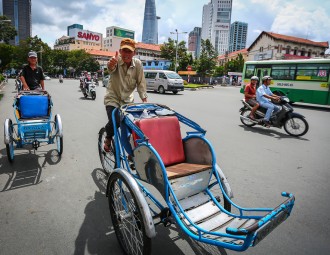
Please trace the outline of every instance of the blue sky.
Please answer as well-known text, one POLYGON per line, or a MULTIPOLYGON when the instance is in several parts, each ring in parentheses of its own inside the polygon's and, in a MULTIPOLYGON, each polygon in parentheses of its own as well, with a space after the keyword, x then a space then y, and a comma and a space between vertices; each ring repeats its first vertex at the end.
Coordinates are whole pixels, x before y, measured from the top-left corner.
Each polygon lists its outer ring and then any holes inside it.
MULTIPOLYGON (((145 0, 69 0, 32 0, 32 35, 37 35, 52 47, 56 39, 66 34, 66 27, 71 24, 78 23, 83 25, 85 29, 105 34, 106 27, 113 25, 133 30, 135 31, 136 41, 141 41, 145 0)), ((326 0, 274 0, 270 1, 260 0, 233 0, 232 22, 237 21, 247 22, 249 25, 247 47, 251 44, 262 31, 267 31, 304 38, 317 41, 330 41, 330 1, 326 0)), ((169 33, 177 29, 182 32, 191 32, 195 26, 201 26, 202 20, 202 6, 210 1, 208 0, 156 0, 157 15, 161 17, 159 21, 159 43, 166 41, 168 37, 175 36, 169 33)), ((179 40, 187 40, 187 35, 179 35, 179 40)))

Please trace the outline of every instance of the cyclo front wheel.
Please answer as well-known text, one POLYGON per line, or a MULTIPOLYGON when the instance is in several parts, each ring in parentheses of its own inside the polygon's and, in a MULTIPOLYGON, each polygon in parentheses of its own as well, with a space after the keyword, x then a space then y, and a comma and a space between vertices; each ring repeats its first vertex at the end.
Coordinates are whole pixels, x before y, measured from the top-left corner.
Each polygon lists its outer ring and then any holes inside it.
POLYGON ((131 189, 127 182, 120 174, 115 172, 116 173, 111 174, 108 185, 108 198, 111 218, 116 235, 121 247, 125 254, 133 255, 137 254, 142 255, 147 255, 151 254, 151 238, 147 237, 142 215, 141 208, 138 206, 137 199, 131 189))
POLYGON ((308 122, 305 119, 305 118, 299 116, 295 116, 290 118, 289 118, 285 121, 284 126, 285 131, 290 135, 293 136, 298 137, 304 135, 308 132, 309 128, 308 122))

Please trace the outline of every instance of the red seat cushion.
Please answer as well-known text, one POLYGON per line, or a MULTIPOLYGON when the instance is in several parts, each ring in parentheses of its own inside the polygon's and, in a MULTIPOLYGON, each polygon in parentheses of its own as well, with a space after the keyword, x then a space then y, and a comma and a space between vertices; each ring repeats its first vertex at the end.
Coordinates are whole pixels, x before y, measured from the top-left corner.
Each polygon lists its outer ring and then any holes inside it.
MULTIPOLYGON (((173 165, 173 164, 185 162, 185 158, 179 122, 176 116, 170 116, 168 117, 163 117, 146 119, 142 119, 135 122, 135 123, 143 132, 149 139, 149 141, 158 153, 160 156, 165 166, 173 165)), ((133 137, 135 141, 137 138, 137 136, 133 131, 133 137)))

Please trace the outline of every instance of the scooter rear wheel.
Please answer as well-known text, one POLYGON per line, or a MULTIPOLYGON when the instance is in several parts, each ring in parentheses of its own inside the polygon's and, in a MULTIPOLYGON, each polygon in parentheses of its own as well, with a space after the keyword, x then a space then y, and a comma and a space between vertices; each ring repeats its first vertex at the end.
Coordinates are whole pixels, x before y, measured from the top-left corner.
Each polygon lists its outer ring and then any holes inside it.
POLYGON ((250 109, 246 109, 241 112, 241 116, 245 118, 242 118, 240 117, 241 122, 246 126, 251 127, 257 125, 249 119, 250 113, 251 115, 251 111, 250 109))

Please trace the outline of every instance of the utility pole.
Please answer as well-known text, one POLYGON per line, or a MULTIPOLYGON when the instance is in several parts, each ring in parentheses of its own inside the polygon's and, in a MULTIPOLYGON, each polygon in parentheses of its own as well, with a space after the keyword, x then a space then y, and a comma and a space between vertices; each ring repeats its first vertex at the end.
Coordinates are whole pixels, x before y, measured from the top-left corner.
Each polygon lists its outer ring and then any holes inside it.
POLYGON ((172 34, 176 34, 176 50, 175 65, 175 73, 177 70, 177 66, 178 50, 178 34, 187 34, 187 32, 178 32, 177 28, 176 30, 175 28, 175 32, 169 32, 172 34))
POLYGON ((42 58, 43 46, 40 46, 40 51, 38 51, 40 54, 40 65, 42 68, 42 58))

